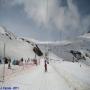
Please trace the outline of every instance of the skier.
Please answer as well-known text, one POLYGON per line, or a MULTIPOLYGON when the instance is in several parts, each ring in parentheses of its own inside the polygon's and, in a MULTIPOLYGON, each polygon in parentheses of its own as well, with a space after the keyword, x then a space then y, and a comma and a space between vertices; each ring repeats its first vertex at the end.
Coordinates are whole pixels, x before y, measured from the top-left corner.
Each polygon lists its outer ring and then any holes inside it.
POLYGON ((24 61, 22 57, 19 63, 20 66, 23 66, 23 61, 24 61))
POLYGON ((44 64, 45 72, 47 72, 47 61, 45 59, 44 64))
POLYGON ((0 60, 0 64, 2 64, 1 58, 0 60))
POLYGON ((8 69, 11 69, 11 65, 10 62, 11 64, 11 59, 9 57, 8 62, 8 69))

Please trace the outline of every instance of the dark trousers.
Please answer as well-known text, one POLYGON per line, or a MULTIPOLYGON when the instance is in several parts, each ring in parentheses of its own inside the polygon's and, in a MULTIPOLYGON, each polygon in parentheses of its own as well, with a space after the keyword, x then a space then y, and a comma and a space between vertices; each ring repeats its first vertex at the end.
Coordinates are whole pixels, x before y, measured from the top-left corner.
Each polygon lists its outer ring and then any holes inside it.
POLYGON ((45 64, 45 72, 47 72, 47 64, 45 64))

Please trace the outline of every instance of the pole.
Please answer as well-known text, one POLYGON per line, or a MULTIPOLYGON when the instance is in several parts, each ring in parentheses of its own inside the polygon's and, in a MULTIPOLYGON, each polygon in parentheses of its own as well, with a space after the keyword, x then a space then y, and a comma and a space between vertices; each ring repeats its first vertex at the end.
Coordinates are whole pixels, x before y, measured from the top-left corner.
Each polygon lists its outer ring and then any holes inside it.
MULTIPOLYGON (((48 0, 46 0, 46 14, 47 22, 48 24, 48 18, 49 20, 48 15, 48 0)), ((46 52, 48 52, 48 42, 46 45, 46 52)), ((49 37, 49 30, 48 30, 47 31, 48 35, 47 33, 48 37, 49 37)), ((47 26, 47 30, 48 28, 47 26)))
POLYGON ((5 80, 5 41, 4 43, 4 63, 3 74, 3 83, 5 80))

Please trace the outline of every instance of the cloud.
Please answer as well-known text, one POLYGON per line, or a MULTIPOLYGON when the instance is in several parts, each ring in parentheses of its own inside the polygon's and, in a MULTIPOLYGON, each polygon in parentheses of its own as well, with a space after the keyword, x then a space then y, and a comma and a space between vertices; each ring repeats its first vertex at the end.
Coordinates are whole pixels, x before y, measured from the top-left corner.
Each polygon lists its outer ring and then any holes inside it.
POLYGON ((44 24, 44 26, 47 22, 47 0, 14 0, 13 5, 18 4, 23 4, 24 5, 24 9, 27 14, 27 16, 35 21, 36 23, 40 25, 40 24, 44 24))
POLYGON ((67 0, 67 6, 62 6, 61 3, 62 0, 13 0, 15 1, 11 4, 13 5, 18 4, 23 4, 24 6, 24 10, 27 14, 27 16, 33 20, 38 26, 42 26, 43 25, 45 27, 53 27, 57 28, 54 30, 61 30, 62 32, 66 32, 66 36, 70 36, 71 33, 73 35, 71 36, 81 34, 87 30, 90 25, 89 23, 90 21, 90 15, 87 16, 82 18, 80 15, 80 14, 77 7, 74 3, 73 1, 75 0, 67 0), (48 1, 48 3, 46 2, 48 1), (48 8, 47 7, 48 4, 48 8))

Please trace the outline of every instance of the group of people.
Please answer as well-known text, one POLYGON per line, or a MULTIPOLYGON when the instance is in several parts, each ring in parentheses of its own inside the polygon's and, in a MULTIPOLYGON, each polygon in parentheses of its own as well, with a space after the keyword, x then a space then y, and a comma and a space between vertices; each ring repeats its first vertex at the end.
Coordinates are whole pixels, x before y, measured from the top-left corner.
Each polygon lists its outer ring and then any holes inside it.
MULTIPOLYGON (((4 60, 4 64, 8 64, 8 69, 11 69, 11 64, 14 65, 18 65, 22 66, 24 62, 24 59, 22 58, 19 60, 15 60, 15 59, 11 61, 11 58, 9 58, 5 57, 4 60)), ((29 62, 29 58, 27 61, 29 62)))
MULTIPOLYGON (((5 57, 4 60, 4 64, 8 64, 8 69, 11 69, 11 64, 15 65, 19 65, 22 66, 25 62, 25 64, 31 62, 29 61, 33 61, 33 63, 37 65, 38 64, 37 59, 34 59, 30 60, 29 58, 26 60, 25 61, 22 57, 20 60, 15 60, 15 58, 12 62, 11 59, 12 58, 9 58, 5 57)), ((45 56, 44 63, 44 67, 46 73, 47 71, 47 65, 48 63, 49 65, 48 60, 45 56)), ((0 62, 1 62, 1 61, 0 60, 0 62)))
POLYGON ((11 58, 4 57, 2 61, 1 59, 2 63, 4 62, 4 64, 8 64, 8 69, 11 69, 11 58))

